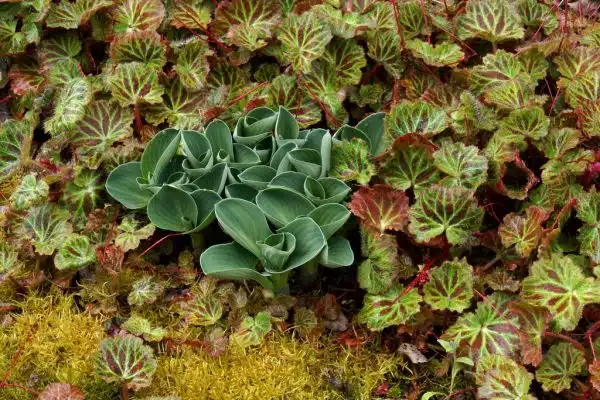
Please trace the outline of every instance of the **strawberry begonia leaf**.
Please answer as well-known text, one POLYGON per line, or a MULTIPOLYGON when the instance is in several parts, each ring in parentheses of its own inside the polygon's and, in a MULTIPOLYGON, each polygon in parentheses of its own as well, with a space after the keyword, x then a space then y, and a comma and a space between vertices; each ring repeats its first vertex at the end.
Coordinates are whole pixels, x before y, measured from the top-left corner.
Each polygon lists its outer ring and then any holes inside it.
POLYGON ((445 262, 431 272, 429 281, 423 286, 424 301, 430 305, 434 310, 448 310, 460 312, 469 307, 471 303, 471 299, 473 295, 473 268, 464 260, 455 260, 445 262))
POLYGON ((359 322, 366 324, 370 330, 380 331, 389 326, 404 324, 414 315, 419 312, 420 308, 421 297, 416 289, 405 289, 401 284, 396 284, 386 292, 379 295, 373 294, 369 294, 365 297, 363 306, 358 315, 359 322))
POLYGON ((519 338, 518 333, 520 328, 517 318, 511 315, 505 305, 510 298, 505 294, 498 292, 486 298, 483 302, 479 303, 475 311, 459 317, 456 323, 445 331, 441 338, 446 341, 455 343, 459 350, 465 353, 474 360, 478 360, 487 356, 497 354, 510 358, 514 356, 518 350, 519 344, 519 338))
POLYGON ((443 131, 448 125, 447 115, 443 109, 422 101, 412 102, 403 101, 393 106, 385 120, 386 132, 394 138, 411 133, 419 133, 428 136, 433 136, 443 131))
POLYGON ((140 223, 132 217, 125 217, 118 227, 119 233, 115 239, 115 245, 119 247, 126 252, 135 249, 139 246, 141 241, 147 239, 152 236, 155 230, 155 226, 152 224, 147 224, 139 228, 140 223))
POLYGON ((416 39, 407 42, 406 47, 412 52, 415 57, 420 58, 428 65, 436 67, 442 67, 447 66, 454 67, 463 60, 464 56, 459 45, 452 43, 440 43, 435 45, 416 39))
POLYGON ((397 79, 401 77, 406 67, 404 62, 401 57, 401 49, 400 40, 396 32, 390 31, 386 31, 382 32, 369 32, 367 41, 368 49, 368 56, 382 65, 390 75, 397 79))
POLYGON ((462 244, 479 228, 483 217, 483 210, 477 206, 473 191, 458 187, 449 188, 438 185, 433 185, 426 190, 420 191, 416 202, 409 210, 410 220, 409 231, 416 236, 417 241, 426 242, 444 233, 450 244, 462 244))
POLYGON ((529 373, 523 366, 519 365, 513 360, 505 358, 501 358, 497 363, 481 372, 483 375, 482 382, 477 391, 478 397, 487 400, 512 400, 516 399, 523 400, 535 400, 536 398, 529 393, 530 387, 533 380, 533 374, 529 373))
POLYGON ((68 211, 53 204, 48 203, 41 206, 36 207, 30 210, 23 220, 23 231, 26 237, 32 240, 36 251, 40 254, 47 255, 51 255, 56 249, 60 247, 68 235, 72 233, 72 225, 68 222, 69 216, 68 211))
POLYGON ((364 225, 376 232, 383 233, 387 230, 394 230, 398 231, 403 229, 407 222, 409 202, 408 198, 404 192, 396 190, 389 186, 379 184, 372 187, 365 186, 361 186, 358 191, 353 194, 349 207, 352 212, 359 217, 364 225))
POLYGON ((112 16, 114 19, 114 33, 118 34, 129 33, 137 31, 152 31, 157 29, 160 25, 165 15, 165 9, 161 0, 125 0, 112 11, 112 16))
POLYGON ((330 42, 325 51, 322 58, 335 73, 337 81, 343 86, 348 85, 355 85, 359 83, 362 75, 361 69, 365 67, 367 63, 362 47, 354 40, 341 40, 335 39, 330 42))
POLYGON ((271 331, 272 326, 271 321, 271 315, 267 312, 261 311, 253 317, 249 316, 245 317, 237 331, 232 334, 230 340, 243 348, 259 345, 267 334, 271 331))
POLYGON ((49 192, 49 186, 43 179, 37 179, 35 175, 31 174, 23 178, 18 188, 14 191, 9 199, 12 206, 15 210, 20 211, 26 210, 47 200, 49 192))
POLYGON ((152 324, 146 319, 137 315, 133 315, 126 321, 122 324, 122 328, 137 336, 142 336, 146 341, 153 342, 159 341, 163 339, 166 334, 166 329, 159 327, 152 327, 152 324))
POLYGON ((577 203, 576 207, 577 213, 577 218, 585 224, 579 228, 579 233, 578 238, 581 245, 580 249, 581 253, 590 257, 593 262, 600 263, 600 194, 593 186, 589 192, 583 192, 577 196, 577 203))
POLYGON ((552 11, 550 7, 545 4, 539 3, 535 0, 519 0, 517 8, 522 19, 523 25, 537 31, 541 27, 546 35, 550 35, 553 31, 557 29, 559 25, 556 16, 552 11))
POLYGON ((68 1, 57 3, 52 3, 51 5, 45 22, 48 27, 55 28, 76 29, 80 25, 87 23, 94 14, 103 9, 113 5, 113 0, 77 0, 73 2, 68 1))
POLYGON ((543 359, 536 372, 536 380, 541 383, 544 391, 553 391, 559 393, 571 387, 572 380, 577 376, 586 373, 586 360, 583 352, 572 344, 566 342, 562 342, 554 345, 545 353, 543 359))
POLYGON ((211 21, 212 7, 203 0, 192 0, 184 2, 182 1, 175 2, 170 10, 169 21, 171 25, 177 28, 198 29, 205 29, 211 21))
POLYGON ((365 289, 370 293, 381 293, 386 291, 391 288, 398 273, 398 265, 399 261, 396 239, 393 235, 382 234, 384 235, 375 234, 367 229, 361 228, 361 249, 362 255, 367 258, 358 266, 357 278, 361 288, 365 289))
POLYGON ((479 149, 475 146, 466 146, 460 143, 443 142, 440 149, 433 154, 434 160, 434 165, 441 171, 448 176, 441 179, 440 184, 447 186, 460 186, 471 189, 475 189, 487 180, 487 174, 488 162, 487 158, 479 153, 479 149))
POLYGON ((519 321, 520 327, 519 335, 521 348, 521 358, 523 364, 530 364, 534 366, 538 366, 542 360, 543 351, 542 350, 542 340, 552 318, 552 316, 547 308, 543 307, 534 306, 523 301, 512 302, 507 305, 512 314, 517 315, 519 321))
POLYGON ((132 290, 129 294, 127 299, 129 304, 133 306, 141 306, 146 304, 150 304, 156 301, 159 296, 164 292, 164 285, 153 280, 149 275, 148 277, 144 277, 134 282, 133 285, 132 290))
POLYGON ((545 114, 542 108, 538 107, 513 110, 507 117, 500 122, 500 129, 514 133, 520 134, 531 139, 538 140, 544 137, 548 134, 548 130, 550 123, 549 119, 545 114))
POLYGON ((45 387, 43 391, 39 395, 38 400, 84 400, 84 395, 82 391, 76 387, 70 384, 66 383, 52 383, 45 387))
POLYGON ((79 121, 83 118, 86 107, 91 100, 92 96, 91 88, 87 80, 83 78, 76 78, 67 83, 58 96, 55 103, 54 113, 52 117, 44 122, 44 127, 47 132, 57 135, 73 129, 79 121))
POLYGON ((520 17, 509 1, 505 0, 469 0, 466 7, 465 13, 458 17, 456 32, 457 37, 461 39, 467 39, 480 38, 494 43, 499 43, 513 39, 521 39, 524 35, 524 31, 520 17))
POLYGON ((77 234, 70 234, 64 241, 58 251, 54 259, 55 267, 60 270, 75 269, 82 268, 95 262, 96 258, 94 250, 90 244, 88 236, 77 234))
POLYGON ((543 222, 547 219, 548 215, 541 209, 535 206, 527 208, 525 216, 520 215, 517 213, 512 213, 508 214, 504 217, 502 225, 498 228, 498 233, 502 243, 506 247, 514 246, 515 249, 520 256, 525 257, 529 256, 533 250, 537 248, 541 239, 543 231, 543 222))
POLYGON ((205 86, 209 70, 209 64, 207 58, 211 53, 207 45, 202 41, 196 38, 175 49, 177 56, 177 62, 173 68, 177 73, 182 84, 186 89, 194 91, 201 89, 205 86))
POLYGON ((116 65, 115 71, 109 73, 107 80, 107 85, 113 97, 121 106, 125 107, 143 102, 154 104, 161 102, 164 90, 159 81, 157 72, 150 69, 143 64, 137 62, 116 65))
POLYGON ((531 265, 529 276, 523 280, 521 297, 533 306, 547 307, 552 314, 554 326, 558 329, 563 329, 569 331, 575 329, 581 317, 584 305, 600 301, 600 284, 593 278, 585 277, 579 265, 575 264, 570 257, 553 254, 550 259, 540 259, 531 265))
POLYGON ((157 367, 157 362, 154 357, 154 353, 151 347, 144 345, 142 339, 131 335, 120 335, 104 339, 100 344, 100 349, 94 360, 96 372, 103 380, 109 383, 115 382, 127 385, 127 387, 136 390, 149 386, 157 367))
POLYGON ((115 64, 133 62, 143 63, 146 67, 154 69, 161 69, 166 62, 165 49, 165 44, 162 42, 159 34, 152 31, 137 31, 117 37, 111 44, 110 52, 112 60, 115 64))
POLYGON ((370 159, 369 152, 369 144, 364 140, 357 138, 353 138, 349 141, 345 140, 335 144, 332 150, 332 163, 329 175, 345 182, 355 181, 362 185, 367 185, 371 179, 375 174, 375 168, 370 159))

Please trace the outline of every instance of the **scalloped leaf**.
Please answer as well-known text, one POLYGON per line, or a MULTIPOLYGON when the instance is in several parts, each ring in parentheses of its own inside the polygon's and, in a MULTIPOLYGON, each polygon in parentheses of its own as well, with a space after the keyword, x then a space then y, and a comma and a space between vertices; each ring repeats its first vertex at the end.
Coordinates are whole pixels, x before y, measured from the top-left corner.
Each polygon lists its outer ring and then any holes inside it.
POLYGON ((44 129, 51 134, 56 135, 72 130, 83 117, 86 107, 92 98, 92 93, 91 86, 85 78, 75 78, 68 82, 62 89, 56 99, 53 116, 44 122, 44 129))
POLYGON ((473 312, 461 315, 456 322, 443 333, 441 339, 455 344, 459 350, 467 354, 475 361, 480 360, 487 356, 497 354, 509 358, 513 357, 518 350, 519 340, 518 333, 520 329, 517 318, 511 315, 505 305, 510 297, 500 292, 487 297, 483 302, 478 304, 477 309, 473 312))
POLYGON ((267 312, 261 311, 253 317, 249 316, 245 317, 237 330, 231 335, 230 340, 243 348, 259 345, 267 334, 271 331, 272 327, 271 322, 271 315, 267 312))
POLYGON ((334 35, 344 39, 350 39, 371 28, 375 25, 373 21, 365 15, 358 13, 353 10, 340 10, 329 4, 317 4, 310 9, 320 18, 324 20, 329 24, 334 35))
POLYGON ((137 104, 143 102, 153 104, 161 103, 164 90, 159 81, 157 72, 148 68, 143 63, 131 62, 133 63, 120 64, 116 66, 114 71, 110 73, 107 78, 107 85, 113 97, 121 106, 125 107, 137 104))
POLYGON ((53 383, 46 386, 42 392, 38 395, 38 400, 84 400, 84 395, 82 391, 78 388, 70 384, 66 383, 53 383))
POLYGON ((207 60, 207 56, 213 54, 206 43, 198 39, 194 38, 182 46, 175 49, 177 56, 177 61, 173 68, 177 73, 182 84, 186 89, 194 91, 202 89, 206 84, 207 78, 210 68, 207 60))
POLYGON ((545 4, 539 3, 535 0, 520 0, 518 4, 517 8, 522 20, 524 26, 537 30, 541 27, 546 35, 549 35, 558 28, 559 24, 555 14, 551 8, 545 4))
POLYGON ((547 135, 549 129, 550 121, 541 107, 532 107, 528 108, 524 108, 511 111, 509 115, 500 122, 500 128, 501 132, 507 131, 513 134, 519 134, 534 140, 539 140, 547 135))
POLYGON ((184 129, 196 130, 201 128, 205 119, 201 113, 206 103, 205 93, 189 91, 183 84, 182 79, 175 79, 166 83, 165 90, 162 101, 156 104, 144 105, 143 109, 145 118, 149 122, 158 125, 166 121, 168 122, 170 127, 184 129))
POLYGON ((96 260, 95 252, 89 241, 88 236, 77 234, 72 234, 65 238, 62 244, 54 258, 54 265, 59 270, 66 270, 82 268, 95 262, 96 260))
POLYGON ((467 263, 466 259, 461 260, 447 261, 440 266, 434 269, 430 274, 430 279, 423 287, 424 301, 430 305, 435 310, 448 310, 461 312, 470 306, 473 295, 473 267, 467 263))
POLYGON ((507 214, 504 218, 502 223, 498 229, 498 234, 503 246, 507 248, 513 246, 518 254, 522 257, 528 257, 534 249, 538 248, 544 229, 542 225, 548 217, 548 214, 542 209, 536 206, 532 206, 526 209, 524 216, 514 213, 507 214))
POLYGON ((267 40, 271 38, 272 34, 272 29, 279 23, 280 17, 280 6, 276 2, 268 0, 228 0, 218 4, 215 13, 215 17, 212 27, 214 33, 219 36, 223 37, 227 43, 248 49, 250 51, 254 51, 266 46, 267 40))
POLYGON ((27 118, 20 120, 8 120, 0 124, 0 175, 6 177, 12 172, 20 167, 23 162, 29 159, 35 123, 27 118))
POLYGON ((591 71, 600 71, 600 49, 581 47, 577 47, 561 53, 552 60, 556 65, 558 71, 562 76, 568 80, 573 79, 581 75, 591 71))
POLYGON ((399 190, 406 190, 412 187, 417 191, 432 184, 440 179, 440 171, 435 167, 433 155, 435 147, 424 141, 417 135, 411 134, 407 134, 396 140, 391 151, 382 155, 378 159, 378 174, 386 183, 399 190))
POLYGON ((189 312, 186 312, 185 317, 186 322, 194 326, 210 326, 216 324, 221 319, 224 309, 223 301, 213 296, 204 296, 192 302, 189 312))
POLYGON ((416 289, 411 289, 405 290, 404 286, 399 284, 394 284, 391 289, 381 295, 371 294, 367 294, 364 299, 363 306, 358 315, 359 322, 365 324, 370 329, 376 331, 380 331, 389 326, 400 325, 405 323, 414 315, 420 311, 420 307, 421 297, 416 289))
POLYGON ((522 76, 526 76, 527 72, 524 66, 517 57, 510 53, 503 50, 499 50, 494 53, 487 54, 483 59, 481 64, 472 68, 470 73, 469 80, 471 89, 476 95, 480 95, 490 88, 501 86, 522 76))
POLYGON ((147 276, 137 280, 133 283, 132 290, 129 294, 127 300, 129 305, 134 306, 140 306, 154 303, 157 299, 164 291, 164 285, 153 280, 151 276, 147 276))
POLYGON ((41 70, 45 70, 57 64, 74 60, 78 56, 82 49, 82 44, 80 39, 76 32, 69 31, 64 33, 53 36, 48 39, 41 42, 39 52, 39 57, 41 61, 41 70))
POLYGON ((385 124, 386 132, 394 138, 411 133, 419 133, 428 136, 433 136, 441 132, 448 127, 448 119, 444 110, 431 104, 420 101, 413 102, 404 101, 395 104, 385 118, 385 124))
POLYGON ((150 223, 139 228, 140 223, 133 217, 129 216, 124 218, 118 227, 119 233, 115 239, 115 245, 122 249, 125 252, 136 249, 140 244, 141 241, 149 238, 155 233, 155 226, 150 223))
POLYGON ((422 59, 428 65, 436 67, 443 67, 447 66, 451 67, 455 67, 464 59, 464 55, 459 45, 452 43, 445 43, 445 42, 434 45, 418 39, 407 41, 406 48, 410 50, 414 57, 422 59))
POLYGON ((457 37, 462 40, 478 38, 489 41, 495 44, 514 39, 521 39, 525 36, 521 18, 508 0, 470 0, 467 4, 465 13, 460 15, 457 22, 456 33, 457 37))
POLYGON ((579 229, 578 239, 581 245, 580 250, 581 254, 588 256, 595 263, 600 263, 600 193, 593 186, 589 192, 583 192, 578 195, 576 208, 577 212, 577 218, 585 224, 579 229))
POLYGON ((87 23, 93 15, 102 9, 112 6, 114 2, 111 0, 76 0, 75 2, 65 1, 51 4, 47 17, 45 21, 48 27, 54 28, 77 29, 79 25, 82 25, 87 23))
POLYGON ((357 85, 362 77, 362 73, 361 69, 367 65, 367 61, 365 57, 363 48, 354 40, 344 40, 334 39, 327 46, 324 53, 320 59, 325 61, 330 69, 335 71, 336 79, 341 86, 353 85, 357 85))
POLYGON ((37 179, 35 175, 31 174, 22 178, 21 182, 15 191, 11 195, 9 199, 10 203, 15 210, 20 211, 27 210, 33 206, 38 205, 47 200, 49 192, 49 185, 42 179, 37 179))
POLYGON ((285 108, 294 115, 300 128, 305 128, 314 124, 321 120, 321 110, 318 104, 307 94, 305 90, 300 90, 295 77, 288 75, 279 75, 274 79, 269 87, 265 91, 267 97, 265 105, 270 108, 276 108, 280 106, 285 108))
POLYGON ((390 289, 394 283, 398 273, 398 247, 396 239, 393 235, 381 234, 375 234, 367 229, 361 227, 361 250, 363 257, 368 257, 358 266, 357 279, 360 287, 367 290, 367 292, 376 294, 384 292, 390 289))
MULTIPOLYGON (((398 23, 400 23, 405 39, 410 39, 417 36, 422 35, 427 33, 427 23, 423 14, 423 11, 420 0, 410 0, 401 3, 397 3, 397 7, 398 23)), ((392 16, 395 15, 393 11, 389 10, 392 16)), ((394 23, 392 18, 392 25, 394 23)))
POLYGON ((72 227, 68 220, 70 216, 68 211, 59 208, 53 204, 46 204, 41 206, 31 209, 24 219, 22 228, 25 236, 33 241, 36 252, 43 255, 51 255, 55 250, 61 246, 66 237, 72 233, 72 227))
POLYGON ((534 306, 523 301, 509 302, 508 307, 512 313, 518 317, 520 328, 519 335, 521 347, 521 358, 523 364, 530 364, 534 366, 538 366, 542 360, 543 353, 542 348, 542 343, 544 335, 549 326, 552 316, 547 308, 534 306))
POLYGON ((479 398, 486 400, 535 400, 536 398, 529 394, 530 386, 533 380, 533 374, 529 373, 524 367, 509 359, 501 358, 499 362, 484 371, 482 382, 478 389, 477 394, 479 398))
POLYGON ((159 33, 148 31, 136 31, 119 36, 111 43, 110 49, 110 53, 112 60, 115 64, 133 62, 138 62, 143 64, 149 68, 156 69, 160 69, 166 64, 166 57, 165 55, 166 45, 162 42, 159 33))
POLYGON ((569 257, 556 254, 552 254, 550 259, 541 259, 532 264, 530 270, 530 275, 524 279, 521 294, 522 299, 535 306, 547 307, 552 314, 554 326, 558 329, 572 331, 577 325, 581 317, 583 308, 587 304, 600 302, 600 283, 592 278, 585 277, 580 267, 569 257))
POLYGON ((151 347, 144 345, 142 339, 131 335, 120 335, 107 338, 101 342, 99 351, 95 356, 94 361, 96 372, 102 379, 108 383, 116 383, 125 384, 129 388, 136 390, 149 386, 157 367, 157 362, 154 357, 154 353, 151 347))
POLYGON ((404 192, 393 189, 391 186, 378 184, 372 187, 362 186, 357 191, 353 193, 352 198, 348 206, 354 215, 358 216, 363 224, 376 232, 383 233, 387 230, 401 231, 407 223, 407 211, 409 206, 409 202, 408 198, 404 192))
POLYGON ((142 336, 146 341, 153 342, 157 342, 162 340, 167 333, 165 329, 160 327, 152 327, 152 324, 146 319, 137 315, 133 315, 122 324, 121 327, 131 333, 137 336, 142 336))
POLYGON ((425 242, 444 234, 450 244, 463 244, 479 228, 483 218, 484 211, 477 206, 473 191, 459 187, 448 188, 438 185, 434 185, 425 190, 420 191, 415 204, 410 208, 409 215, 410 220, 409 231, 416 236, 417 241, 425 242))
POLYGON ((553 391, 559 393, 571 387, 572 380, 578 375, 585 375, 587 363, 583 352, 572 344, 566 342, 562 342, 554 345, 546 352, 540 365, 536 371, 536 380, 541 383, 544 391, 553 391))
POLYGON ((105 100, 100 100, 89 103, 85 110, 83 118, 78 122, 74 131, 73 143, 75 144, 77 150, 77 154, 85 160, 90 167, 97 168, 100 164, 107 156, 106 152, 117 142, 121 142, 132 136, 133 112, 128 108, 123 108, 114 102, 110 102, 105 100))
POLYGON ((15 248, 5 241, 0 243, 0 274, 8 274, 14 271, 18 268, 20 264, 19 262, 18 253, 15 248))
POLYGON ((460 186, 471 189, 475 189, 487 181, 487 176, 488 162, 487 158, 479 153, 479 149, 475 146, 466 146, 462 143, 455 143, 448 141, 443 141, 439 150, 433 154, 434 164, 437 168, 448 176, 441 179, 439 183, 446 186, 460 186))
POLYGON ((112 11, 112 16, 114 20, 114 24, 113 29, 115 34, 119 34, 138 31, 153 31, 158 29, 165 15, 165 9, 161 0, 125 0, 112 11))
POLYGON ((569 81, 565 91, 565 99, 570 106, 574 108, 585 108, 590 103, 596 102, 599 98, 600 94, 600 72, 596 71, 590 71, 579 75, 570 81, 569 81))
POLYGON ((396 79, 400 79, 406 67, 401 56, 401 45, 400 40, 396 32, 390 31, 386 31, 382 32, 369 32, 367 36, 368 56, 383 66, 390 75, 396 79))
POLYGON ((376 172, 374 166, 370 160, 369 143, 359 138, 353 138, 350 140, 343 140, 333 146, 331 155, 332 161, 329 176, 339 179, 345 182, 355 181, 361 185, 367 185, 376 172))
POLYGON ((319 19, 311 12, 306 12, 300 16, 294 15, 289 15, 281 25, 278 37, 282 44, 282 54, 285 60, 290 63, 295 71, 307 73, 312 70, 312 62, 323 55, 327 45, 333 37, 327 24, 323 21, 319 19))

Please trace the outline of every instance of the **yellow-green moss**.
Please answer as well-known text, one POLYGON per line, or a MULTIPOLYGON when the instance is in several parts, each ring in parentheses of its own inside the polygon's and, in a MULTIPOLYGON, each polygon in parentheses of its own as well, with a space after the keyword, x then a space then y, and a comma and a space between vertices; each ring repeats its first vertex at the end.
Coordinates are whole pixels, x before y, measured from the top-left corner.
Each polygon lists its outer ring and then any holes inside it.
POLYGON ((218 359, 211 358, 203 353, 185 347, 177 357, 164 355, 159 358, 158 369, 151 387, 138 395, 179 395, 182 400, 203 399, 210 400, 315 399, 370 399, 374 388, 387 377, 397 374, 401 361, 398 356, 386 354, 374 354, 365 350, 346 350, 337 345, 330 344, 321 349, 316 349, 308 343, 303 343, 286 335, 279 335, 267 339, 259 348, 242 350, 231 347, 218 359), (343 384, 347 389, 346 393, 337 392, 330 382, 334 381, 343 384))
MULTIPOLYGON (((79 312, 74 308, 72 297, 59 294, 43 297, 32 295, 18 305, 22 308, 22 313, 14 315, 15 320, 13 324, 0 330, 0 373, 6 371, 14 355, 28 335, 33 332, 31 338, 27 341, 19 358, 8 378, 9 383, 19 384, 39 389, 52 382, 67 382, 83 388, 87 400, 106 400, 115 398, 115 388, 105 384, 94 375, 91 357, 97 350, 98 346, 104 335, 103 328, 103 321, 86 313, 79 312)), ((23 399, 31 399, 30 395, 19 389, 0 389, 0 398, 4 400, 23 399)))

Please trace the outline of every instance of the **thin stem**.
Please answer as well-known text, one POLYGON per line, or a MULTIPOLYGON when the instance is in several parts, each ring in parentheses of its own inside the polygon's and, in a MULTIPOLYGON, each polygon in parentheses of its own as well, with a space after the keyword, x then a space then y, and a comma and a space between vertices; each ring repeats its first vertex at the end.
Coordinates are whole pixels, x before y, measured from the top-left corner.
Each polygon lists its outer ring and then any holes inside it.
POLYGON ((171 237, 179 236, 185 234, 183 233, 173 233, 165 236, 157 241, 149 247, 141 254, 140 253, 140 257, 144 256, 146 254, 152 249, 167 239, 171 237))
POLYGON ((397 6, 397 0, 389 0, 391 3, 393 8, 394 16, 396 24, 398 34, 400 38, 402 51, 403 50, 405 49, 405 42, 402 28, 399 21, 399 12, 397 6))
POLYGON ((129 391, 127 383, 126 383, 124 384, 123 384, 121 392, 121 400, 129 400, 129 391))
POLYGON ((0 383, 0 389, 5 388, 17 388, 25 391, 35 396, 38 396, 39 394, 38 392, 34 390, 18 384, 0 383))
POLYGON ((498 255, 495 257, 485 265, 478 269, 478 273, 483 273, 494 265, 499 261, 500 261, 502 257, 499 255, 498 255))
POLYGON ((566 341, 570 343, 581 351, 586 357, 587 359, 587 353, 584 346, 580 343, 570 337, 566 335, 549 331, 545 331, 547 332, 544 332, 544 337, 551 337, 566 341))
POLYGON ((141 115, 138 102, 134 106, 134 107, 135 127, 138 134, 142 135, 141 134, 143 127, 143 123, 141 117, 141 115))

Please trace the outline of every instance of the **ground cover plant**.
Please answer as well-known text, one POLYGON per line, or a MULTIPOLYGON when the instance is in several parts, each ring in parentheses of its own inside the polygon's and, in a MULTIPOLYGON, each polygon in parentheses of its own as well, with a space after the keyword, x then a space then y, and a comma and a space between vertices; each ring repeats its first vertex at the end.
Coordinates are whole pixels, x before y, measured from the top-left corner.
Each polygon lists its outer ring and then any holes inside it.
POLYGON ((474 399, 600 399, 600 117, 600 4, 587 0, 22 0, 0 2, 0 349, 0 399, 190 399, 199 394, 207 398, 474 399), (230 387, 222 383, 226 375, 234 376, 230 387))

